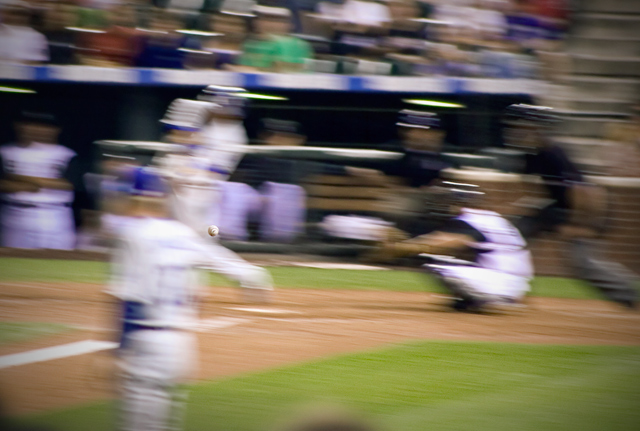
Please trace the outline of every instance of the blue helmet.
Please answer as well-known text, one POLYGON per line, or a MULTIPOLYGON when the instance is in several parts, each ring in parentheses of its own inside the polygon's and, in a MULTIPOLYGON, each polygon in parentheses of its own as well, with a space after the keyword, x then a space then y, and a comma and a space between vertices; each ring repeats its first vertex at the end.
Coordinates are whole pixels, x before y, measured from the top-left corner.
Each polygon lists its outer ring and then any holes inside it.
POLYGON ((156 197, 160 198, 166 196, 168 192, 168 187, 165 181, 162 177, 158 169, 151 167, 138 167, 133 170, 132 175, 132 182, 130 190, 130 194, 135 196, 152 197, 156 197))

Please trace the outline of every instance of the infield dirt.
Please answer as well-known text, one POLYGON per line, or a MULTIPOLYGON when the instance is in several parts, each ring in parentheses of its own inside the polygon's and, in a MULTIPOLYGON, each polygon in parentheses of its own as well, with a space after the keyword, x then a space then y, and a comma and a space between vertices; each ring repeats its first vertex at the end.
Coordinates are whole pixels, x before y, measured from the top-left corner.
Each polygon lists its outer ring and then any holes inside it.
MULTIPOLYGON (((276 291, 273 304, 268 306, 254 306, 241 303, 238 289, 213 287, 203 302, 201 318, 215 324, 199 332, 200 364, 196 379, 214 379, 332 355, 380 347, 386 344, 418 339, 499 341, 523 343, 640 345, 640 313, 624 310, 604 301, 539 298, 528 298, 527 308, 518 314, 505 316, 462 314, 450 311, 444 305, 448 299, 438 295, 416 292, 286 289, 276 291), (227 322, 224 328, 216 328, 215 322, 227 322)), ((0 346, 0 356, 87 339, 113 340, 117 338, 115 311, 100 285, 61 283, 0 283, 0 315, 3 321, 51 322, 69 325, 73 330, 61 334, 0 346)), ((8 414, 23 414, 76 405, 114 396, 109 375, 113 360, 108 351, 0 369, 0 387, 3 407, 8 414)))

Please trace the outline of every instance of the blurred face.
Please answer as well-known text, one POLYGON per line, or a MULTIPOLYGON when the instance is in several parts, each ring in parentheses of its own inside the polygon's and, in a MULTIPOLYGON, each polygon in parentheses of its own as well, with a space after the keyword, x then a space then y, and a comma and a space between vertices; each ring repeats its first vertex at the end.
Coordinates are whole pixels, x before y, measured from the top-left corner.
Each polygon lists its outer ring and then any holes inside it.
POLYGON ((288 18, 279 18, 268 16, 264 16, 259 18, 256 22, 256 27, 259 33, 264 34, 281 35, 288 34, 290 30, 290 22, 288 18))
POLYGON ((4 24, 18 26, 29 26, 30 16, 30 12, 28 9, 20 7, 8 7, 2 11, 2 21, 4 24))
POLYGON ((196 132, 183 130, 171 129, 166 134, 166 139, 170 142, 175 144, 186 145, 197 145, 202 143, 199 136, 196 132))
POLYGON ((293 133, 272 133, 267 134, 265 141, 266 145, 281 146, 299 146, 304 144, 306 140, 306 137, 302 135, 293 133))
POLYGON ((33 142, 46 143, 55 143, 57 142, 60 131, 58 127, 47 124, 34 122, 18 122, 16 125, 16 130, 19 142, 24 145, 28 145, 33 142))
POLYGON ((413 1, 406 0, 404 1, 396 1, 388 3, 388 7, 390 11, 392 17, 396 20, 414 18, 418 16, 418 9, 416 5, 413 1))
POLYGON ((108 15, 108 21, 114 25, 131 28, 135 27, 135 12, 132 7, 128 7, 123 5, 110 9, 108 15))
POLYGON ((212 31, 223 33, 228 36, 240 36, 246 34, 246 27, 245 23, 241 17, 235 16, 230 16, 219 14, 212 16, 211 25, 212 31))
POLYGON ((423 151, 441 152, 444 138, 444 131, 436 129, 428 129, 408 127, 402 127, 401 132, 404 146, 409 149, 423 151))
POLYGON ((73 10, 70 6, 61 4, 56 4, 56 6, 48 10, 46 17, 46 23, 47 27, 56 29, 75 25, 75 15, 73 10))
POLYGON ((504 140, 506 144, 516 147, 522 147, 535 149, 540 148, 545 144, 539 127, 529 123, 521 122, 522 123, 508 125, 504 130, 504 140))

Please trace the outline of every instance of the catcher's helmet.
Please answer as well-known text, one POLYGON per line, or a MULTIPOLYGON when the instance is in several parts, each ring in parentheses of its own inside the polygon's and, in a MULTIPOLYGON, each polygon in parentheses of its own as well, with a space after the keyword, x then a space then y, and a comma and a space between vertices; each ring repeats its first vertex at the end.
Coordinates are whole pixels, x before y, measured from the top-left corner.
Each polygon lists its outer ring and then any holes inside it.
POLYGON ((481 189, 478 185, 472 184, 449 181, 443 181, 437 188, 437 192, 425 202, 425 206, 426 212, 431 218, 439 220, 446 220, 456 215, 460 208, 477 208, 481 206, 481 202, 485 193, 481 189))
POLYGON ((513 104, 508 106, 503 117, 503 122, 508 125, 513 124, 519 124, 526 123, 544 127, 550 127, 557 123, 560 119, 553 113, 553 108, 539 105, 519 104, 513 104))

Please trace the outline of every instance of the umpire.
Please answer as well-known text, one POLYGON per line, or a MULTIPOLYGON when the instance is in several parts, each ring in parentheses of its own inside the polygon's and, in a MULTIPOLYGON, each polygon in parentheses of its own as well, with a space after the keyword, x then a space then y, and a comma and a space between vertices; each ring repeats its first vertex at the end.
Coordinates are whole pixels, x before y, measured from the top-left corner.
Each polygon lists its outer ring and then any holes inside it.
POLYGON ((605 260, 600 251, 601 238, 604 232, 606 223, 607 202, 605 190, 587 182, 577 168, 570 160, 562 148, 552 142, 549 136, 551 129, 558 120, 549 107, 521 104, 508 106, 505 117, 505 141, 508 145, 521 148, 526 152, 524 168, 524 174, 534 175, 540 178, 549 198, 544 204, 537 205, 531 214, 519 218, 515 224, 526 239, 534 238, 543 232, 558 232, 567 240, 569 248, 569 261, 575 276, 589 283, 610 300, 628 308, 636 308, 638 295, 634 285, 637 277, 620 264, 605 260))

